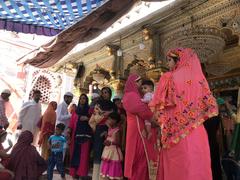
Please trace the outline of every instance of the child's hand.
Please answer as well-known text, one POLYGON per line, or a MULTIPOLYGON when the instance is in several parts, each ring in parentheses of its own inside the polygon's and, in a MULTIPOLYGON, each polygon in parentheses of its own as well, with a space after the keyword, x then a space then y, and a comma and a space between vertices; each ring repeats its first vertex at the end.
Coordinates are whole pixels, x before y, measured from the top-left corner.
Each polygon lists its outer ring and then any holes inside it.
POLYGON ((147 138, 147 132, 144 128, 142 131, 142 136, 145 138, 147 138))
POLYGON ((147 138, 149 141, 152 136, 152 132, 148 132, 150 133, 147 133, 147 138))
POLYGON ((111 144, 111 142, 107 140, 105 140, 104 143, 105 146, 110 146, 111 144))

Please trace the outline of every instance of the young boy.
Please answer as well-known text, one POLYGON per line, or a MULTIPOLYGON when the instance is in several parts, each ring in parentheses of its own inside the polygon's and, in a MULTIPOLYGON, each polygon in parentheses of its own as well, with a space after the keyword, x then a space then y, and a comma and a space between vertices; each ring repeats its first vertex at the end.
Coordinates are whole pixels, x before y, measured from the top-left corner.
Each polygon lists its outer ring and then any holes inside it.
MULTIPOLYGON (((154 84, 151 80, 145 80, 144 82, 143 80, 142 87, 142 91, 144 94, 143 98, 141 99, 142 101, 143 102, 148 104, 152 99, 153 98, 154 84)), ((150 139, 151 135, 152 135, 151 130, 151 122, 149 120, 145 120, 145 133, 147 133, 143 135, 147 137, 147 139, 150 139)))
POLYGON ((65 125, 61 123, 58 123, 55 130, 55 134, 51 136, 50 137, 48 141, 51 152, 51 154, 49 158, 47 174, 48 176, 48 180, 52 180, 53 178, 53 171, 56 164, 57 168, 57 169, 61 175, 62 179, 65 179, 65 173, 64 169, 63 158, 64 144, 66 143, 66 139, 65 138, 62 134, 65 128, 65 125))

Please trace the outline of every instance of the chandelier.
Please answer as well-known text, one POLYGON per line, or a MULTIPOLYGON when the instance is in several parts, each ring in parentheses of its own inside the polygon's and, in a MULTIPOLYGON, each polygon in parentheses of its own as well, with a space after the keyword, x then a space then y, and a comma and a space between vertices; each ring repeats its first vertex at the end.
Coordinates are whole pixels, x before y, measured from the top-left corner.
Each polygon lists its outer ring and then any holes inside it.
POLYGON ((191 27, 193 28, 184 29, 180 31, 178 31, 170 35, 163 37, 163 41, 162 45, 165 55, 169 49, 178 48, 176 47, 190 48, 194 49, 196 53, 197 53, 199 57, 201 62, 203 63, 207 62, 209 58, 213 57, 219 53, 223 51, 225 44, 225 36, 223 32, 222 32, 218 29, 210 27, 191 27))

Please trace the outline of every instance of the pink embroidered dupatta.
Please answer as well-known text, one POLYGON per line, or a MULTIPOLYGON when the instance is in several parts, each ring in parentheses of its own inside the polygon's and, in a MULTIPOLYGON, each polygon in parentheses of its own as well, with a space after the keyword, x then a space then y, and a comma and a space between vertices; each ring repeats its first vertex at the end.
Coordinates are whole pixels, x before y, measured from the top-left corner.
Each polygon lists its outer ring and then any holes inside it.
MULTIPOLYGON (((141 97, 135 82, 140 76, 134 75, 130 75, 126 83, 124 93, 123 101, 123 105, 127 113, 127 130, 126 145, 125 168, 125 176, 131 179, 137 179, 141 178, 144 179, 144 172, 140 172, 143 174, 136 176, 133 175, 136 170, 133 169, 133 165, 135 160, 142 157, 136 157, 137 151, 139 152, 143 149, 140 148, 143 146, 145 155, 147 161, 147 165, 146 170, 148 170, 148 175, 145 175, 151 180, 156 180, 157 176, 158 163, 159 157, 159 153, 157 145, 155 129, 152 129, 153 135, 150 140, 145 139, 142 135, 142 131, 144 127, 144 119, 151 119, 153 114, 152 113, 147 105, 141 101, 141 97), (140 142, 144 145, 137 145, 137 142, 140 142)), ((146 166, 146 163, 142 164, 136 166, 140 167, 146 166)))
POLYGON ((184 49, 179 47, 178 49, 170 50, 168 54, 169 56, 173 55, 179 57, 179 60, 176 65, 175 69, 165 74, 161 77, 155 92, 153 100, 151 101, 149 105, 154 112, 158 114, 158 120, 160 124, 161 128, 161 135, 162 133, 161 141, 164 148, 168 148, 173 145, 179 142, 183 138, 187 136, 191 131, 201 125, 205 120, 218 114, 218 110, 215 98, 213 97, 208 85, 208 83, 202 71, 201 67, 200 62, 197 55, 193 50, 188 48, 184 49))

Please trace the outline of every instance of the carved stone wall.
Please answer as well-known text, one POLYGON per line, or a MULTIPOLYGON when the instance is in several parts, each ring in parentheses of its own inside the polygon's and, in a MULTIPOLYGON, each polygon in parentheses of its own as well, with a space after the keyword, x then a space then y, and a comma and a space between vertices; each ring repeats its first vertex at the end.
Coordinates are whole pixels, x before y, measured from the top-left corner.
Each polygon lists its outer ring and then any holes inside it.
MULTIPOLYGON (((109 44, 120 47, 123 51, 123 55, 120 62, 122 63, 122 78, 126 79, 129 73, 123 73, 128 71, 136 58, 144 62, 145 69, 144 71, 151 69, 151 64, 150 60, 154 62, 154 67, 160 60, 164 65, 165 54, 168 49, 178 46, 194 48, 198 53, 203 62, 207 72, 211 76, 219 76, 232 71, 232 70, 240 68, 240 45, 239 41, 240 33, 240 0, 197 0, 199 1, 190 0, 189 3, 178 11, 172 13, 161 21, 152 24, 148 22, 145 23, 150 29, 154 29, 153 35, 148 41, 143 40, 142 29, 140 29, 133 33, 129 30, 132 33, 122 35, 121 45, 118 35, 111 39, 111 42, 106 42, 106 46, 109 44), (157 35, 160 42, 160 47, 156 46, 153 36, 157 35), (142 42, 146 45, 144 49, 140 49, 138 45, 142 42)), ((81 82, 82 86, 86 87, 86 83, 90 83, 91 73, 98 64, 111 73, 114 69, 114 63, 116 59, 116 55, 109 55, 105 45, 99 49, 95 49, 85 54, 77 53, 69 58, 69 61, 76 62, 83 62, 86 68, 86 71, 81 82)))

